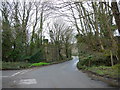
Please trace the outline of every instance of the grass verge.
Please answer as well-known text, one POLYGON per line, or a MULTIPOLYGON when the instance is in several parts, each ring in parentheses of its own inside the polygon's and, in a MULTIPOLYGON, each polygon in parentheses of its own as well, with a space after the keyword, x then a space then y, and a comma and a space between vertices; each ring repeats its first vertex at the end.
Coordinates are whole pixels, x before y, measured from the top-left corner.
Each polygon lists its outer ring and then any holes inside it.
POLYGON ((2 62, 2 65, 0 69, 5 70, 20 69, 23 69, 28 68, 31 64, 32 63, 22 62, 2 62))
POLYGON ((85 71, 90 71, 99 75, 100 75, 113 78, 120 78, 120 64, 117 64, 113 66, 94 66, 90 67, 82 66, 81 65, 79 61, 77 65, 78 69, 87 70, 85 71))
POLYGON ((94 66, 90 67, 82 66, 80 62, 77 63, 77 68, 88 74, 88 76, 89 76, 93 79, 100 80, 109 84, 110 85, 114 87, 120 87, 120 83, 119 85, 120 81, 120 64, 117 64, 113 66, 94 66))
POLYGON ((50 63, 41 62, 37 63, 33 63, 23 62, 2 62, 2 65, 0 69, 3 70, 13 70, 26 69, 28 68, 42 66, 49 65, 50 63))
MULTIPOLYGON (((0 66, 0 70, 14 70, 25 69, 35 67, 43 66, 55 64, 61 63, 66 61, 70 61, 68 60, 62 60, 53 62, 48 63, 44 62, 35 63, 21 62, 0 62, 1 63, 3 64, 0 64, 1 65, 3 66, 0 66)), ((70 60, 71 60, 71 59, 70 58, 70 60)))

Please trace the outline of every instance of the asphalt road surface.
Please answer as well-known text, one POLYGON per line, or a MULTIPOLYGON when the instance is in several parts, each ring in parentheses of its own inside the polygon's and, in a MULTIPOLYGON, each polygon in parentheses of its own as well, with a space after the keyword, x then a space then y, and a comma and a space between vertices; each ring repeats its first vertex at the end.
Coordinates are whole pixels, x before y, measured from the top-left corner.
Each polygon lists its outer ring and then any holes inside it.
POLYGON ((101 81, 94 80, 87 76, 87 74, 82 72, 83 71, 79 71, 76 67, 77 61, 78 63, 78 58, 76 57, 74 57, 73 60, 58 64, 56 64, 48 66, 34 68, 30 69, 22 70, 14 70, 2 71, 2 87, 5 88, 106 88, 111 87, 105 83, 101 81))

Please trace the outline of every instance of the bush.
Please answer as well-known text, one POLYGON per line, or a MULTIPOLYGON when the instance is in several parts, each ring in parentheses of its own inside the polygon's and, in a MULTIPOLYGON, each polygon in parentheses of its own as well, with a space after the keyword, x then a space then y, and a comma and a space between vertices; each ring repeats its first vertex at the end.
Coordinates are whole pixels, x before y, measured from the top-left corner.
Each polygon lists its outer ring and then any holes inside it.
POLYGON ((15 69, 28 68, 31 64, 32 63, 20 62, 2 62, 2 69, 15 69))
POLYGON ((120 74, 120 64, 117 64, 112 67, 114 69, 116 69, 120 74))
POLYGON ((86 69, 88 67, 86 66, 81 64, 81 62, 78 62, 77 64, 77 68, 80 69, 86 69))
MULTIPOLYGON (((102 66, 100 65, 105 66, 111 66, 111 59, 109 55, 106 56, 106 53, 104 56, 104 53, 94 53, 94 52, 91 54, 85 54, 80 56, 80 61, 81 65, 91 66, 102 66), (91 65, 89 65, 89 64, 90 64, 91 65)), ((119 63, 118 62, 113 55, 114 63, 115 64, 119 63)))
POLYGON ((43 50, 40 50, 38 51, 30 57, 29 62, 32 63, 36 63, 45 61, 45 60, 44 56, 43 58, 44 54, 43 50))
POLYGON ((89 66, 92 60, 93 56, 91 55, 84 57, 80 59, 80 64, 82 65, 89 66))

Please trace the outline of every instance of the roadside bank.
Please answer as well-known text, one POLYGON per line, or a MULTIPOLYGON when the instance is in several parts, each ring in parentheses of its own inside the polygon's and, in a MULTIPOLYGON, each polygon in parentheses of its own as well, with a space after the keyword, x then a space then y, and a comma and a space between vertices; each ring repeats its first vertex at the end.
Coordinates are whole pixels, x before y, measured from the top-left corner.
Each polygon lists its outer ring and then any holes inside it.
POLYGON ((87 75, 93 79, 102 81, 109 84, 111 86, 116 87, 120 87, 120 78, 119 67, 117 71, 116 68, 118 66, 110 67, 101 66, 97 67, 98 66, 94 67, 96 66, 91 67, 87 67, 83 66, 80 65, 80 62, 77 63, 77 68, 83 72, 89 74, 87 75))

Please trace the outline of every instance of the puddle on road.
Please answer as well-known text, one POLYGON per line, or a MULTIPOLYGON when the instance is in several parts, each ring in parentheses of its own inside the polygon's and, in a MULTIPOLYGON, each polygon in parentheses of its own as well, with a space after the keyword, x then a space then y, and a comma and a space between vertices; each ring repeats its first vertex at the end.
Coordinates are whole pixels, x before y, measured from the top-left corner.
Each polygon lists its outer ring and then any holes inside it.
POLYGON ((74 63, 75 67, 79 61, 80 60, 76 60, 74 63))
POLYGON ((79 60, 78 56, 73 56, 74 61, 73 64, 73 68, 77 71, 78 71, 77 66, 76 66, 79 61, 79 60))
POLYGON ((76 66, 76 65, 79 61, 79 60, 78 56, 73 56, 74 62, 74 64, 72 65, 76 66))

